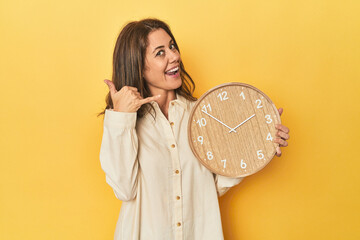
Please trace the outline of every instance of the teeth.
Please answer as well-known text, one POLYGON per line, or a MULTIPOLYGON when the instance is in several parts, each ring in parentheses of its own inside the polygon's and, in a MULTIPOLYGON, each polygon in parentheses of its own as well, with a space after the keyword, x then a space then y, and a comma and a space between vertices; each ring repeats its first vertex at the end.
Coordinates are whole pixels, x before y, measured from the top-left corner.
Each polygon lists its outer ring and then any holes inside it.
POLYGON ((169 73, 174 72, 178 70, 180 68, 178 67, 177 67, 173 69, 166 72, 169 73))

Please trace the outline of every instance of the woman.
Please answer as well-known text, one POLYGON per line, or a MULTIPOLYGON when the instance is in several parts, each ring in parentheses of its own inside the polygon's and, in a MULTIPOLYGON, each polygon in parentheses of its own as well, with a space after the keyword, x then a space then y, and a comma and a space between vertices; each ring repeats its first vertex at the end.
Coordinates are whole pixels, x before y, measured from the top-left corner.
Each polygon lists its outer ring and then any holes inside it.
MULTIPOLYGON (((149 239, 153 240, 164 239, 200 239, 215 240, 223 239, 218 197, 222 195, 231 187, 239 183, 243 178, 228 178, 214 174, 200 164, 193 154, 187 141, 187 123, 191 109, 196 100, 192 95, 194 84, 181 61, 179 48, 168 26, 163 22, 156 19, 145 19, 140 21, 130 23, 125 26, 118 37, 114 52, 112 81, 105 80, 110 90, 106 100, 107 104, 104 114, 104 130, 100 153, 101 166, 106 175, 106 181, 112 188, 117 198, 123 202, 116 228, 114 239, 149 239)), ((282 146, 287 146, 288 130, 285 126, 279 125, 277 142, 282 146)), ((278 149, 278 156, 282 152, 278 149)))

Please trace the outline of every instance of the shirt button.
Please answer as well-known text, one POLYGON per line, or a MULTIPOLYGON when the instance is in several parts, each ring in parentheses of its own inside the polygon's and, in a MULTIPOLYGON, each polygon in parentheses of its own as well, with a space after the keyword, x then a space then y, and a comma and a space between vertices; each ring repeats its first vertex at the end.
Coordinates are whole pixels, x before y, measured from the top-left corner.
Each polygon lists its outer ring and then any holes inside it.
POLYGON ((176 199, 179 200, 180 200, 180 196, 176 196, 176 199))
POLYGON ((174 148, 175 148, 175 144, 172 144, 171 147, 174 148))
POLYGON ((178 174, 179 174, 179 170, 175 170, 175 173, 178 174))
POLYGON ((170 122, 170 125, 173 126, 174 124, 174 122, 170 122))
POLYGON ((171 104, 173 107, 175 103, 173 102, 171 102, 171 104))
POLYGON ((178 221, 177 226, 180 227, 181 225, 180 221, 179 223, 178 221))

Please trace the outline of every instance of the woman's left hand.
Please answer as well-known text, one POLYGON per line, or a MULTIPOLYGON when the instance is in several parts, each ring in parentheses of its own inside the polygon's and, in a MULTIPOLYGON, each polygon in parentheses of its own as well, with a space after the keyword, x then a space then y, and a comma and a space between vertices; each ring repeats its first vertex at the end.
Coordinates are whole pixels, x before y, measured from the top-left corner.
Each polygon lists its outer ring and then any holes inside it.
MULTIPOLYGON (((290 138, 289 133, 289 128, 281 124, 276 124, 275 127, 278 130, 276 134, 276 139, 275 137, 274 142, 279 144, 279 147, 277 147, 276 152, 276 156, 280 157, 282 153, 280 147, 284 147, 288 146, 288 142, 285 140, 288 140, 290 138)), ((281 116, 283 112, 283 108, 279 108, 278 111, 279 111, 279 115, 281 116)))

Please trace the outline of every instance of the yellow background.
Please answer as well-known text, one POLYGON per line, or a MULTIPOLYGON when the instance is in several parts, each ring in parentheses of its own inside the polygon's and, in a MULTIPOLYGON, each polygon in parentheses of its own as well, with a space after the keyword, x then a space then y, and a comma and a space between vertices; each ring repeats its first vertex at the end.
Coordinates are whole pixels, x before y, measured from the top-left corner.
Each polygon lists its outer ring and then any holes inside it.
POLYGON ((220 199, 225 239, 302 239, 360 239, 360 176, 359 172, 360 68, 360 2, 356 0, 304 0, 192 1, 92 1, 77 0, 50 1, 44 0, 20 1, 0 0, 0 102, 1 106, 0 123, 0 239, 112 239, 121 204, 107 184, 99 163, 99 152, 102 135, 102 118, 95 115, 102 110, 108 89, 102 79, 111 77, 113 48, 120 29, 127 21, 156 16, 169 24, 178 42, 186 68, 196 82, 196 97, 218 84, 234 81, 245 82, 263 90, 278 107, 284 107, 282 122, 292 130, 288 148, 283 148, 283 157, 274 159, 265 169, 254 175, 250 176, 220 199))

